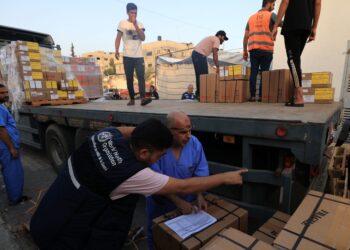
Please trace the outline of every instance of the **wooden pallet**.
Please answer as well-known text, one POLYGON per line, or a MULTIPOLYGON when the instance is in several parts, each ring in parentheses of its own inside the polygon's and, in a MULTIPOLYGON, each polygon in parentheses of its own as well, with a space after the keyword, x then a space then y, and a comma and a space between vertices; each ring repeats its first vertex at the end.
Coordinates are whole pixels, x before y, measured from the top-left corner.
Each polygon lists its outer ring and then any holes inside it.
POLYGON ((328 173, 331 179, 336 178, 341 178, 345 177, 345 172, 347 161, 348 155, 349 157, 349 152, 343 147, 335 147, 333 153, 333 154, 330 160, 328 168, 328 173))
POLYGON ((35 107, 42 106, 47 106, 64 105, 81 104, 89 102, 85 99, 75 99, 73 100, 46 100, 38 101, 26 102, 27 104, 35 107))

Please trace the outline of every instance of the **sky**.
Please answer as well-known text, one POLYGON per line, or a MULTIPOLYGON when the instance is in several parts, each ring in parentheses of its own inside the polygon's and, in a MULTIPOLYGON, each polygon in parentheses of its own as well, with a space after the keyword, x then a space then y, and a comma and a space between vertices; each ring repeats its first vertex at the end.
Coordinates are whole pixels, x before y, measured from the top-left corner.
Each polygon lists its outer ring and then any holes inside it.
MULTIPOLYGON (((1 6, 0 25, 20 28, 50 34, 56 43, 60 45, 64 55, 69 55, 72 42, 77 55, 98 50, 109 51, 113 52, 115 38, 119 21, 127 18, 126 5, 129 1, 119 0, 102 0, 98 1, 86 0, 63 0, 57 1, 37 0, 33 1, 23 0, 2 0, 1 6)), ((158 36, 162 36, 162 39, 195 44, 208 35, 214 35, 219 30, 225 30, 229 39, 223 46, 223 50, 236 51, 241 49, 244 31, 249 16, 261 8, 262 0, 225 0, 221 1, 197 0, 132 0, 138 7, 138 14, 137 19, 144 24, 146 31, 146 42, 156 41, 158 36)))

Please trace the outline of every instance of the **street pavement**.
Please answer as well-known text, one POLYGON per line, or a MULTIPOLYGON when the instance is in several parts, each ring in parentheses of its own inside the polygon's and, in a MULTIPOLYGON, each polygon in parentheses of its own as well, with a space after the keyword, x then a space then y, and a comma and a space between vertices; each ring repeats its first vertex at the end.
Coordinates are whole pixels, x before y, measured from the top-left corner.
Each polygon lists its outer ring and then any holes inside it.
MULTIPOLYGON (((28 229, 29 222, 38 204, 48 188, 54 180, 57 174, 52 167, 44 151, 32 148, 24 145, 21 149, 21 158, 24 168, 25 177, 24 194, 32 198, 28 201, 15 206, 8 206, 7 198, 2 178, 0 178, 0 250, 37 250, 37 247, 31 238, 28 229)), ((141 198, 135 212, 132 228, 136 228, 143 227, 144 230, 135 242, 131 242, 122 249, 125 250, 147 249, 145 236, 146 230, 145 199, 141 198)))

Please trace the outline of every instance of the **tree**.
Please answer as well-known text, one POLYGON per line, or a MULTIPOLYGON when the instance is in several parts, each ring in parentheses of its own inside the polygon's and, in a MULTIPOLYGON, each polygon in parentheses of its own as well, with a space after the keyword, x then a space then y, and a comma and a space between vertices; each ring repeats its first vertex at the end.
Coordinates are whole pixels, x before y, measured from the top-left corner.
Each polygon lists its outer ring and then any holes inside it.
POLYGON ((109 62, 109 68, 105 70, 104 69, 104 73, 103 71, 104 75, 108 76, 111 75, 116 75, 116 69, 114 61, 115 60, 111 58, 109 62))
POLYGON ((76 57, 74 49, 74 46, 72 42, 71 44, 71 57, 76 57))

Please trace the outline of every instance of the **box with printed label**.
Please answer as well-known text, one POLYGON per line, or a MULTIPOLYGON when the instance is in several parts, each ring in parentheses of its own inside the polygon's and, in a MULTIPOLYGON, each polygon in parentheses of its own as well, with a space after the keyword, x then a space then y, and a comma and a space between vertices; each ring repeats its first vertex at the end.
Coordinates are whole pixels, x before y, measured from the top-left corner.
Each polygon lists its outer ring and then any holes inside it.
POLYGON ((20 41, 16 41, 16 50, 19 51, 23 51, 28 52, 30 51, 35 52, 39 52, 39 44, 35 42, 20 41))
POLYGON ((45 90, 46 99, 49 100, 59 100, 59 98, 57 90, 45 90))
POLYGON ((214 103, 216 98, 216 87, 218 82, 218 78, 217 74, 206 74, 208 75, 203 74, 205 75, 200 75, 200 102, 203 102, 214 103))
POLYGON ((67 93, 68 97, 69 100, 73 100, 76 99, 75 92, 76 91, 69 91, 68 89, 67 93))
POLYGON ((180 215, 177 210, 158 217, 153 220, 153 236, 156 249, 179 250, 183 249, 194 250, 200 249, 201 245, 206 243, 223 229, 230 227, 234 227, 246 232, 247 230, 247 226, 248 212, 232 203, 212 195, 208 195, 205 197, 208 202, 208 207, 207 212, 218 220, 215 223, 206 228, 183 240, 176 233, 166 226, 164 222, 180 215))
POLYGON ((282 229, 288 221, 290 217, 290 215, 284 213, 279 211, 277 211, 273 216, 256 231, 253 235, 256 239, 261 240, 267 243, 272 245, 274 241, 282 229))
POLYGON ((76 90, 78 91, 74 91, 75 95, 76 98, 79 99, 84 99, 84 91, 82 90, 76 90))
POLYGON ((240 231, 234 228, 228 228, 223 230, 216 236, 206 244, 200 249, 207 250, 239 250, 243 249, 260 250, 272 250, 276 249, 272 246, 251 236, 240 231))
POLYGON ((68 94, 67 91, 63 90, 58 90, 57 92, 59 99, 67 99, 68 98, 68 94))
POLYGON ((25 90, 25 99, 27 102, 40 101, 45 100, 46 98, 45 92, 41 90, 42 91, 34 90, 25 90))
POLYGON ((250 76, 250 68, 244 65, 231 65, 229 66, 221 66, 219 70, 219 76, 220 80, 248 80, 250 76))
POLYGON ((67 81, 62 80, 57 82, 58 84, 58 86, 57 86, 59 90, 68 90, 68 88, 69 86, 67 81))
POLYGON ((45 81, 44 84, 44 88, 48 90, 57 90, 57 82, 55 81, 45 81))
POLYGON ((302 87, 305 88, 328 88, 332 87, 332 83, 333 75, 331 72, 314 72, 310 73, 303 73, 302 76, 302 87))
POLYGON ((308 89, 303 89, 304 102, 307 103, 325 104, 329 104, 333 103, 334 99, 334 88, 310 88, 308 89))
POLYGON ((282 230, 274 242, 274 245, 279 249, 350 249, 350 239, 349 235, 350 229, 350 200, 335 196, 315 191, 309 191, 309 192, 282 230))

